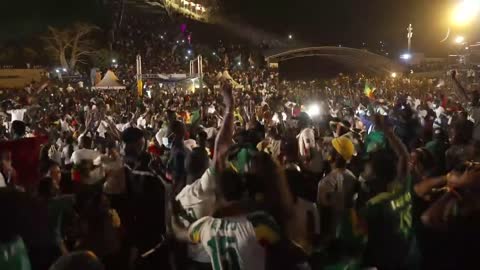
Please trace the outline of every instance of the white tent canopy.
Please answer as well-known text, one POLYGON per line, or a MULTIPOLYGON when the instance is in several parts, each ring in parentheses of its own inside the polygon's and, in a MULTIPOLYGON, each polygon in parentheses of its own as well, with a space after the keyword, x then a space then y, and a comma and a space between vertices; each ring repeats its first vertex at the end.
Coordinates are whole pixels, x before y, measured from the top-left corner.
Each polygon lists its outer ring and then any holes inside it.
POLYGON ((94 89, 102 90, 115 89, 125 89, 126 87, 120 83, 118 77, 110 70, 108 70, 102 80, 96 84, 93 88, 94 89))

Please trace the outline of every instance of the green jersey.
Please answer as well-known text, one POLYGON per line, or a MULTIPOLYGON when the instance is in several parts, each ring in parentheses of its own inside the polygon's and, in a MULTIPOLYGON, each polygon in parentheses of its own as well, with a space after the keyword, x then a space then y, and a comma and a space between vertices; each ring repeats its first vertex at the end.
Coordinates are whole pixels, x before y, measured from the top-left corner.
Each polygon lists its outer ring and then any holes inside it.
POLYGON ((31 268, 30 262, 29 260, 27 251, 23 241, 19 236, 16 239, 10 242, 6 243, 0 243, 0 269, 5 270, 30 270, 31 268))
POLYGON ((363 212, 363 216, 366 221, 368 229, 368 241, 364 256, 365 263, 369 266, 373 266, 382 269, 415 269, 416 260, 414 254, 416 247, 412 224, 412 180, 409 176, 406 182, 402 183, 396 183, 396 187, 390 192, 381 193, 369 200, 363 212))

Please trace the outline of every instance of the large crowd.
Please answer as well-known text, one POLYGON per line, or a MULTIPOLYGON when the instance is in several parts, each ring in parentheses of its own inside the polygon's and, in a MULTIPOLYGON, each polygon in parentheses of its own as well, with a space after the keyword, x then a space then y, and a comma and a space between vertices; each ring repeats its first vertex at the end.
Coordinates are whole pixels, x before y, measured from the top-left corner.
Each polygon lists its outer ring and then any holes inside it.
POLYGON ((135 87, 135 56, 141 53, 147 73, 186 73, 185 51, 208 50, 192 44, 188 30, 174 36, 167 29, 181 27, 171 22, 143 20, 125 15, 122 26, 115 31, 112 47, 124 61, 113 68, 120 80, 130 87, 125 90, 92 90, 87 84, 65 85, 58 81, 33 85, 21 90, 1 90, 0 98, 0 269, 25 270, 67 270, 231 269, 477 269, 476 247, 480 243, 477 182, 480 171, 480 95, 473 80, 465 80, 455 71, 443 78, 383 77, 360 74, 340 75, 330 80, 282 81, 274 70, 261 68, 238 46, 223 46, 211 49, 219 59, 206 64, 203 88, 186 89, 147 81, 143 96, 138 96, 135 87), (232 61, 241 50, 243 67, 232 61), (167 26, 154 30, 160 24, 167 26))

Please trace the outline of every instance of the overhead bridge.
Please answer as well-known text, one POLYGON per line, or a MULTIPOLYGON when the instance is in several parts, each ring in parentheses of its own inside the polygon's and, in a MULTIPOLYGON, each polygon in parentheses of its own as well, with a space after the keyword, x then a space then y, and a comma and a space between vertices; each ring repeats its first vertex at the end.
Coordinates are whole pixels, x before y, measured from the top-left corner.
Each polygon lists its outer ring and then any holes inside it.
POLYGON ((268 64, 277 64, 281 65, 281 62, 287 61, 291 59, 309 57, 317 57, 336 62, 342 65, 347 66, 352 70, 358 70, 358 72, 363 72, 378 75, 386 75, 395 72, 405 72, 405 67, 397 63, 386 57, 360 49, 344 47, 323 46, 321 47, 309 47, 292 49, 288 49, 268 51, 265 54, 265 58, 268 64))

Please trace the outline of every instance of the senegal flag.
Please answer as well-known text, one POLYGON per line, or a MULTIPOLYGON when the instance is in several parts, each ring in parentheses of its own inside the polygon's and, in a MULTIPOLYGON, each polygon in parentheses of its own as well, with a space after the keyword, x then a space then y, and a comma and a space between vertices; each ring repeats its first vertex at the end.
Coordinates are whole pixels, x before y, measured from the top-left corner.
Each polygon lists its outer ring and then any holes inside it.
POLYGON ((369 84, 368 79, 365 83, 364 93, 367 97, 371 99, 375 99, 374 93, 376 89, 375 87, 371 87, 369 84))

